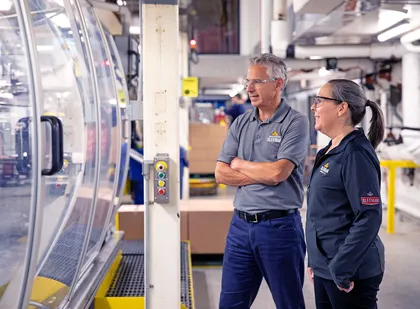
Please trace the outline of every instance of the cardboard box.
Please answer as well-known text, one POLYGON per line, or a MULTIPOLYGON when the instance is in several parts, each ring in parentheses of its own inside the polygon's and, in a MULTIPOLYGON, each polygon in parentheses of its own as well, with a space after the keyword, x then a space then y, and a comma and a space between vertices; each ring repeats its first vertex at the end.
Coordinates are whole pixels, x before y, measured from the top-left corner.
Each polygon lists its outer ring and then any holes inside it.
POLYGON ((217 124, 213 124, 191 123, 189 130, 190 143, 191 149, 188 155, 190 164, 189 171, 192 174, 214 174, 217 160, 228 132, 228 127, 217 124))
POLYGON ((225 199, 192 199, 184 201, 183 204, 188 213, 188 234, 190 242, 192 254, 224 254, 226 239, 233 213, 233 203, 231 198, 225 199))
MULTIPOLYGON (((224 254, 226 239, 233 213, 233 207, 231 198, 226 199, 196 199, 182 200, 180 205, 181 211, 181 241, 189 240, 191 245, 191 254, 224 254)), ((127 205, 119 207, 119 228, 125 232, 124 239, 131 240, 144 239, 144 227, 143 206, 127 205)))
MULTIPOLYGON (((140 240, 144 239, 144 205, 122 205, 118 211, 119 217, 119 229, 124 231, 124 240, 140 240)), ((180 225, 181 223, 181 241, 188 240, 188 217, 186 212, 181 210, 180 225)))

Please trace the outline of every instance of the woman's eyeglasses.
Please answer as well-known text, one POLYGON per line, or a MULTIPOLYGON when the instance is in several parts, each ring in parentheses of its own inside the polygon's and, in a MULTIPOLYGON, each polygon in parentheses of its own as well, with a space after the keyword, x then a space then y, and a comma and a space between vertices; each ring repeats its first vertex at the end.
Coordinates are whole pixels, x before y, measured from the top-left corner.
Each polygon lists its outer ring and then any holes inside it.
POLYGON ((313 101, 314 106, 315 104, 315 108, 317 108, 319 104, 323 102, 324 101, 332 101, 337 103, 341 103, 344 101, 336 99, 327 97, 319 96, 315 96, 314 100, 313 101))

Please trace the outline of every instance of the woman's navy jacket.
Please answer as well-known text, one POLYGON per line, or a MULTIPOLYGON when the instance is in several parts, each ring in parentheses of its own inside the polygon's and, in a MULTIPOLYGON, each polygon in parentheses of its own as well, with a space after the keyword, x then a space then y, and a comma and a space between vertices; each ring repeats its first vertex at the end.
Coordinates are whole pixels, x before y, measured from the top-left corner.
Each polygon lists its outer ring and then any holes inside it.
POLYGON ((332 279, 339 287, 349 288, 350 281, 369 278, 378 275, 384 271, 384 246, 378 235, 382 220, 382 206, 380 192, 381 174, 379 161, 373 148, 362 129, 357 129, 346 136, 336 148, 325 154, 331 144, 318 152, 308 188, 307 201, 306 237, 308 256, 308 266, 312 268, 315 275, 326 279, 332 279))

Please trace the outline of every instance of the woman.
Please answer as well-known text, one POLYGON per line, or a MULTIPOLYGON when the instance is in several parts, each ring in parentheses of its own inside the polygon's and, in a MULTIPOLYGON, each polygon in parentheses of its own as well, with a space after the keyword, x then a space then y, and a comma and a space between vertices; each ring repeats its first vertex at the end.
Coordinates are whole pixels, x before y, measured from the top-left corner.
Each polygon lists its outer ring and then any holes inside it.
POLYGON ((315 129, 332 139, 329 144, 318 152, 308 188, 306 234, 308 257, 308 272, 314 284, 317 309, 369 309, 377 308, 377 295, 384 271, 384 247, 378 235, 382 219, 382 208, 380 194, 380 166, 375 149, 382 140, 384 135, 383 116, 379 106, 366 98, 364 91, 359 85, 349 80, 338 79, 330 81, 321 88, 311 108, 314 113, 316 122, 315 129), (363 129, 356 127, 364 118, 368 106, 372 111, 371 124, 367 139, 363 129))

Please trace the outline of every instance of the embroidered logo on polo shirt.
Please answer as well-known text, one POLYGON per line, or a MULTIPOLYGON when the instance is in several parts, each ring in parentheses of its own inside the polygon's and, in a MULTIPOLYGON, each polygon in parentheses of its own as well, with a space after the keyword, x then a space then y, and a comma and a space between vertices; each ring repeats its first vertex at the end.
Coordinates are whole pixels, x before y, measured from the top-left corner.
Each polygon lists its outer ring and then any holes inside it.
POLYGON ((380 201, 380 198, 378 196, 374 196, 372 192, 368 192, 370 193, 367 193, 367 196, 361 197, 361 204, 369 206, 378 205, 380 201))
POLYGON ((281 135, 280 137, 276 130, 274 131, 273 131, 267 139, 267 142, 274 143, 280 143, 281 141, 281 135))
POLYGON ((322 166, 320 170, 321 173, 325 175, 328 174, 329 170, 329 164, 328 162, 322 166))

